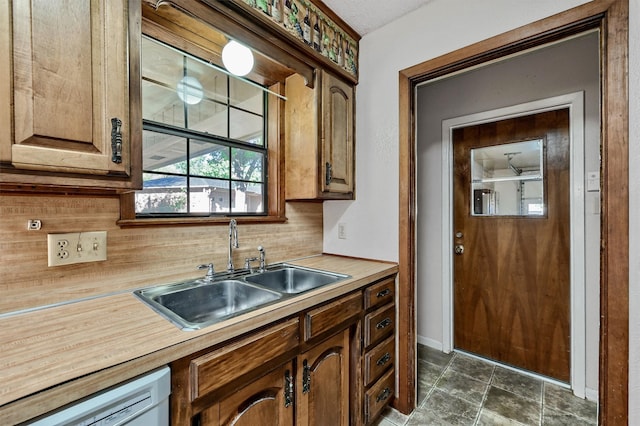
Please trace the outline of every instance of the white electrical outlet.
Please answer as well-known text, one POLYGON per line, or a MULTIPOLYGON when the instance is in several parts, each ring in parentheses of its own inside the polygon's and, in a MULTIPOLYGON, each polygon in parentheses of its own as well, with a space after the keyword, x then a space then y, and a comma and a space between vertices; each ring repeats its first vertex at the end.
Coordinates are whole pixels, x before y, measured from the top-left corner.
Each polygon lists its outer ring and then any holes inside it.
POLYGON ((92 232, 69 233, 53 234, 48 234, 48 266, 58 266, 71 264, 88 262, 103 261, 107 259, 107 231, 94 231, 92 232))

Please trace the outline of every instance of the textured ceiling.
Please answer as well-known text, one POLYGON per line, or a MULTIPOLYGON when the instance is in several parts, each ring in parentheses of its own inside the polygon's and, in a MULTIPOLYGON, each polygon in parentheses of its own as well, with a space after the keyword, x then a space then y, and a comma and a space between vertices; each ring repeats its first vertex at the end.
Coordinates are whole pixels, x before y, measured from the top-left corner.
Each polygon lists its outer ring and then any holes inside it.
POLYGON ((391 1, 387 0, 323 0, 323 2, 362 36, 387 24, 388 23, 432 1, 433 0, 395 0, 391 1))

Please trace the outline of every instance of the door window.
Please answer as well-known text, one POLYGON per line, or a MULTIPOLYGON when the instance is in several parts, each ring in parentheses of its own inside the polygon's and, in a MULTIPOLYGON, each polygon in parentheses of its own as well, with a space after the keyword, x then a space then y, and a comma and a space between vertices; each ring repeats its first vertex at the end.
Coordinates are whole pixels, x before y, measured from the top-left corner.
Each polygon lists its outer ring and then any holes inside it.
POLYGON ((538 139, 471 149, 471 207, 472 216, 544 216, 546 212, 544 190, 544 139, 538 139))

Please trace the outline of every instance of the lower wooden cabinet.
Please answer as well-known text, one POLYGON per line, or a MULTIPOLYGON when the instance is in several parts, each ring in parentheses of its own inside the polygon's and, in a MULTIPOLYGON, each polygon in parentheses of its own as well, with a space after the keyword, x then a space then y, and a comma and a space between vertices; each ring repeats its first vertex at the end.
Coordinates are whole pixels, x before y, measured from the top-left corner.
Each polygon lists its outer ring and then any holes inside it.
POLYGON ((295 424, 302 425, 325 426, 349 425, 349 408, 350 396, 349 391, 350 331, 347 329, 304 353, 298 356, 297 392, 296 396, 298 420, 295 424))
POLYGON ((207 408, 201 413, 199 423, 204 426, 230 425, 245 426, 254 426, 263 424, 280 425, 294 425, 294 411, 291 392, 293 388, 293 363, 289 362, 277 368, 266 375, 252 382, 207 408))
POLYGON ((339 426, 371 424, 393 399, 395 391, 395 336, 395 275, 375 282, 365 288, 316 306, 219 346, 193 354, 172 363, 171 425, 221 425, 274 426, 278 425, 339 426))
POLYGON ((365 311, 363 319, 363 348, 362 364, 363 378, 362 382, 363 404, 363 424, 368 425, 374 423, 384 408, 393 400, 395 393, 395 308, 395 275, 381 280, 367 287, 364 291, 364 303, 365 311))

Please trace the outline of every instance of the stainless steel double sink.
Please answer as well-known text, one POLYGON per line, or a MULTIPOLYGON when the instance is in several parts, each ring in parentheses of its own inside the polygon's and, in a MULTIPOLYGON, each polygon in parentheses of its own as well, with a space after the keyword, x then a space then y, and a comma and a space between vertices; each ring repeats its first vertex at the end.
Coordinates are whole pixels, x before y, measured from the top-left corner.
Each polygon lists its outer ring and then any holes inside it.
POLYGON ((234 273, 217 274, 213 279, 199 279, 164 285, 155 286, 134 291, 135 295, 157 312, 184 330, 196 330, 253 310, 292 296, 349 278, 349 275, 308 268, 283 263, 270 266, 263 272, 252 273, 244 269, 234 273))

